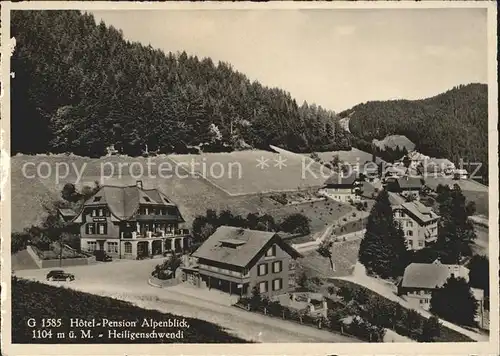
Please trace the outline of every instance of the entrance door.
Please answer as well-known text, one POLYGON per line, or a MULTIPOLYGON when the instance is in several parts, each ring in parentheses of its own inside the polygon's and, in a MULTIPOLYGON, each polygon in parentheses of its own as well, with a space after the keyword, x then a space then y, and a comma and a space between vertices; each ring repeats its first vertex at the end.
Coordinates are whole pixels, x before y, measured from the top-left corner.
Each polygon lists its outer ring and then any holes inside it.
POLYGON ((104 251, 104 243, 105 241, 104 240, 100 240, 98 241, 99 249, 100 250, 104 251))

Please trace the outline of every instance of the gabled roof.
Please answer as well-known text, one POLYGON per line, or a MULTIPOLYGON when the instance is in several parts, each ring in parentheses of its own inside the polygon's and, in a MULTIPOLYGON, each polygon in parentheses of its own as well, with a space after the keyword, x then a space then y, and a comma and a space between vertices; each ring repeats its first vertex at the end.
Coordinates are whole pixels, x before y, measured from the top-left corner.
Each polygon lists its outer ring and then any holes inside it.
POLYGON ((439 218, 439 216, 430 208, 418 201, 414 201, 410 202, 402 203, 402 207, 423 223, 439 218))
POLYGON ((402 177, 397 180, 397 183, 401 189, 405 189, 412 190, 421 189, 424 185, 421 178, 415 177, 402 177))
MULTIPOLYGON (((176 207, 176 205, 171 203, 166 196, 157 189, 142 189, 136 185, 130 186, 118 186, 104 185, 97 192, 84 203, 83 207, 100 206, 107 205, 112 215, 121 220, 128 220, 136 213, 140 205, 161 206, 169 206, 176 207)), ((179 212, 177 212, 181 220, 183 220, 179 212)))
POLYGON ((295 258, 302 256, 296 250, 285 242, 274 232, 259 231, 227 226, 221 226, 191 255, 194 257, 214 261, 241 267, 247 267, 254 258, 273 240, 288 253, 295 258))
POLYGON ((62 216, 67 217, 73 217, 77 215, 77 213, 72 209, 64 208, 60 208, 62 209, 58 209, 59 212, 62 216))
POLYGON ((388 192, 389 201, 392 207, 393 206, 398 206, 403 204, 407 201, 405 199, 398 194, 393 192, 388 192))
POLYGON ((406 267, 401 284, 402 287, 409 288, 413 288, 434 289, 442 286, 453 273, 456 277, 460 277, 468 279, 469 270, 463 266, 442 264, 438 263, 432 263, 428 264, 424 263, 412 263, 406 267))
POLYGON ((355 182, 357 178, 357 174, 353 172, 350 173, 352 174, 347 175, 335 173, 330 176, 325 182, 326 187, 327 186, 348 185, 353 185, 355 182))

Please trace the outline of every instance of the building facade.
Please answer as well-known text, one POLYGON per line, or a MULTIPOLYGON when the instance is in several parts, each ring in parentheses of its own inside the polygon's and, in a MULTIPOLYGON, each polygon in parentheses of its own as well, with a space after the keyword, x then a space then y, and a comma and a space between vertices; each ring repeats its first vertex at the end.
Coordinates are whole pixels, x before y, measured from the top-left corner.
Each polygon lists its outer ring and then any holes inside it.
POLYGON ((362 183, 357 180, 357 174, 353 173, 345 177, 343 174, 335 174, 328 178, 325 183, 323 187, 318 191, 318 194, 340 202, 347 203, 359 201, 361 200, 360 189, 360 184, 362 183))
POLYGON ((415 200, 420 200, 420 193, 424 187, 423 179, 416 177, 412 177, 406 176, 390 181, 387 185, 387 190, 391 192, 397 193, 404 197, 408 199, 411 198, 415 200))
MULTIPOLYGON (((438 259, 432 263, 412 263, 406 267, 403 277, 398 286, 398 294, 406 299, 413 308, 421 308, 428 311, 430 309, 432 293, 435 289, 443 286, 450 277, 462 278, 469 282, 469 269, 462 265, 442 264, 438 259)), ((471 292, 478 303, 477 308, 476 321, 482 325, 484 324, 484 294, 483 290, 471 288, 471 292)))
POLYGON ((189 231, 183 228, 184 221, 177 206, 170 201, 163 193, 156 189, 144 189, 140 180, 134 186, 103 186, 91 197, 84 203, 82 209, 71 222, 80 225, 81 249, 90 252, 102 250, 114 258, 134 259, 162 254, 166 252, 179 252, 188 247, 189 239, 189 231))
POLYGON ((295 260, 301 256, 298 252, 285 242, 275 232, 258 231, 226 226, 221 226, 191 255, 197 259, 196 265, 183 269, 183 279, 201 287, 220 290, 232 295, 245 296, 250 296, 253 288, 257 288, 261 295, 269 297, 287 293, 295 288, 295 260))
POLYGON ((417 201, 412 201, 393 206, 394 218, 400 225, 404 233, 406 244, 408 250, 419 250, 437 241, 439 216, 430 208, 417 201))

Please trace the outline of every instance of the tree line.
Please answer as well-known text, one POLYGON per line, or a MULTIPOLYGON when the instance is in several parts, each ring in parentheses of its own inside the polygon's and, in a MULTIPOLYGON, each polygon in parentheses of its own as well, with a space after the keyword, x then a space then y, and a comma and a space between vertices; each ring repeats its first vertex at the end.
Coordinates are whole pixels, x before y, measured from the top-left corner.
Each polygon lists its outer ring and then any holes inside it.
POLYGON ((188 153, 194 147, 207 151, 229 151, 253 147, 266 149, 272 144, 297 152, 346 149, 351 147, 350 136, 340 128, 335 113, 314 104, 299 104, 284 90, 264 86, 232 68, 230 64, 222 62, 215 63, 209 58, 201 58, 185 53, 166 53, 161 50, 135 42, 126 41, 121 31, 102 22, 97 24, 92 14, 75 11, 13 11, 12 16, 12 34, 16 39, 16 49, 11 59, 12 69, 16 74, 11 84, 12 96, 12 152, 29 154, 52 152, 71 152, 83 156, 100 157, 112 146, 121 153, 136 156, 146 150, 164 153, 188 153))
MULTIPOLYGON (((488 96, 486 84, 461 85, 441 94, 430 98, 419 100, 406 100, 374 101, 360 104, 338 115, 342 117, 352 115, 349 123, 351 131, 358 141, 356 147, 360 145, 371 146, 372 139, 382 139, 388 135, 396 134, 405 136, 416 144, 416 150, 431 157, 442 158, 448 158, 458 166, 461 161, 472 163, 482 163, 480 173, 486 183, 488 178, 488 96)), ((463 166, 468 170, 473 170, 476 166, 463 166)))

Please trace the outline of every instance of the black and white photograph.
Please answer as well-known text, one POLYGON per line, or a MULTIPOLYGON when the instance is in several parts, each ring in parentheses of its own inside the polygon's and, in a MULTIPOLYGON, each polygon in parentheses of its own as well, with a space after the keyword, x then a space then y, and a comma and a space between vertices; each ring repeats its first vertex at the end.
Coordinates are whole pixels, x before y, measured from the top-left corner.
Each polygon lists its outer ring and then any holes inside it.
POLYGON ((8 355, 82 354, 102 343, 100 354, 113 344, 115 354, 140 354, 141 349, 173 354, 172 344, 235 344, 221 353, 300 354, 379 352, 390 349, 398 354, 431 353, 498 353, 498 166, 496 50, 496 7, 491 3, 402 6, 291 4, 188 4, 164 5, 111 3, 47 5, 18 2, 2 5, 2 347, 8 355))

